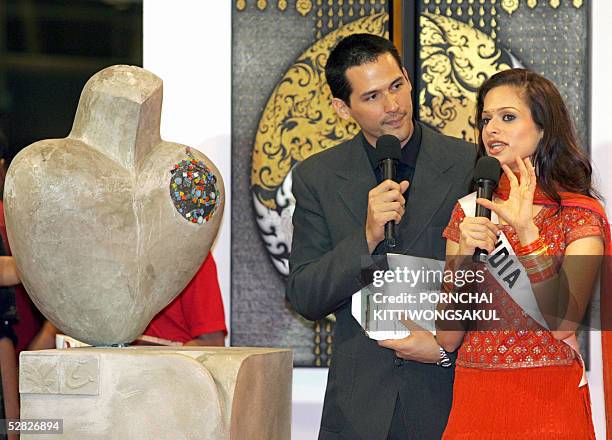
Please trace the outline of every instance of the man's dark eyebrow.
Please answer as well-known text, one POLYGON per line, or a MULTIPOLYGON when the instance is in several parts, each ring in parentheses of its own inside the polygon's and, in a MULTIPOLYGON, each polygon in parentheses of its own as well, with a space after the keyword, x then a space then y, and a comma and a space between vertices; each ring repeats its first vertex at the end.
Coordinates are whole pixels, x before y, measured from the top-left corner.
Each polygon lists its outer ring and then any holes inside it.
MULTIPOLYGON (((367 96, 380 91, 379 89, 375 89, 364 92, 360 96, 360 98, 364 98, 367 97, 367 96)), ((391 82, 392 85, 400 81, 405 79, 403 75, 401 75, 399 76, 391 82)))

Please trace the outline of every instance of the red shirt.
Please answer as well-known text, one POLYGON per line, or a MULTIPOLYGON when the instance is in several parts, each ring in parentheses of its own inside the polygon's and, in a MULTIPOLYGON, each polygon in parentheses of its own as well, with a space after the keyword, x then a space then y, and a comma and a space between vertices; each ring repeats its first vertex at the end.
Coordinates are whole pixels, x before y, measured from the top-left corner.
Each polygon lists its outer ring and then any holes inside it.
POLYGON ((144 335, 185 343, 203 334, 223 331, 227 335, 222 298, 219 286, 215 261, 210 252, 192 280, 176 298, 154 318, 145 331, 144 335))

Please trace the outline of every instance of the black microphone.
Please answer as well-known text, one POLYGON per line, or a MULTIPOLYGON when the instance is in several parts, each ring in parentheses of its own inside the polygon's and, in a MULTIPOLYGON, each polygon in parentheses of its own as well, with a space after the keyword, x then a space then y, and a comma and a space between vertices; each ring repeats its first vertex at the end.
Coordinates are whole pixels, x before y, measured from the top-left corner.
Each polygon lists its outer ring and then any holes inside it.
MULTIPOLYGON (((500 161, 493 157, 487 156, 482 156, 477 163, 474 172, 474 180, 477 186, 477 198, 484 198, 491 201, 493 196, 493 192, 497 186, 499 182, 501 171, 500 161)), ((472 257, 473 262, 478 263, 486 263, 488 256, 488 252, 477 247, 472 257)), ((491 211, 483 206, 476 204, 475 217, 485 217, 491 220, 491 211)))
MULTIPOLYGON (((382 168, 382 173, 383 181, 388 179, 396 181, 396 166, 401 156, 401 145, 399 139, 392 135, 387 134, 379 137, 376 144, 376 152, 379 164, 382 168)), ((396 247, 397 243, 395 229, 395 221, 390 221, 385 224, 385 243, 387 247, 391 249, 396 247)))

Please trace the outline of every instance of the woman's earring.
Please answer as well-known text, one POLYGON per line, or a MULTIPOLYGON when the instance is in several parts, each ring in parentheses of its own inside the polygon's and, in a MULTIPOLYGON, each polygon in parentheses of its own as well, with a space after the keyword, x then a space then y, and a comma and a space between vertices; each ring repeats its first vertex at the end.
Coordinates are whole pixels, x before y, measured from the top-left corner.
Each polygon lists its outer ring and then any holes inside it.
POLYGON ((534 167, 534 171, 537 178, 539 175, 539 168, 535 160, 536 159, 536 155, 535 154, 531 156, 530 155, 530 160, 533 167, 534 167))

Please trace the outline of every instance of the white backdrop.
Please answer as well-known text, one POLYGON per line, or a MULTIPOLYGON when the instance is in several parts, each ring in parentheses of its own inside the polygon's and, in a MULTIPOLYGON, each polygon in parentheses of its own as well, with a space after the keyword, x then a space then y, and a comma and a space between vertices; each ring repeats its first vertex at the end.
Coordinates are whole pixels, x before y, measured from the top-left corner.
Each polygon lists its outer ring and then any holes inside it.
POLYGON ((165 140, 181 143, 198 149, 208 156, 218 168, 224 180, 226 200, 222 224, 213 251, 218 268, 220 286, 223 297, 228 331, 230 323, 230 283, 231 155, 231 9, 234 1, 220 0, 181 0, 167 1, 145 0, 143 4, 143 67, 158 75, 163 81, 164 92, 161 127, 161 135, 165 140))
MULTIPOLYGON (((164 82, 164 105, 162 117, 162 138, 199 148, 217 165, 224 179, 227 199, 222 227, 214 249, 226 311, 226 319, 229 326, 230 292, 231 145, 231 12, 234 2, 229 0, 176 0, 172 1, 144 0, 144 67, 161 77, 164 82)), ((597 175, 599 188, 608 200, 612 200, 612 129, 610 131, 612 94, 612 58, 608 55, 612 42, 612 1, 592 1, 592 79, 591 83, 592 121, 592 153, 597 175)), ((292 439, 297 440, 316 438, 327 371, 319 369, 295 369, 294 374, 292 439)), ((605 436, 602 383, 600 375, 602 366, 599 334, 593 333, 591 337, 592 359, 591 369, 596 373, 589 376, 593 406, 593 412, 598 439, 603 440, 605 436)), ((612 214, 608 205, 608 215, 612 214)))
MULTIPOLYGON (((612 46, 612 1, 592 1, 591 5, 592 11, 592 33, 591 94, 591 146, 592 162, 595 170, 598 187, 607 201, 606 211, 611 219, 612 193, 612 132, 610 125, 612 118, 612 110, 611 106, 612 98, 612 59, 609 54, 612 46)), ((603 389, 601 374, 602 365, 601 352, 601 338, 599 333, 592 332, 591 337, 592 361, 591 370, 597 374, 589 375, 593 412, 597 437, 600 440, 605 439, 605 427, 603 389)))

